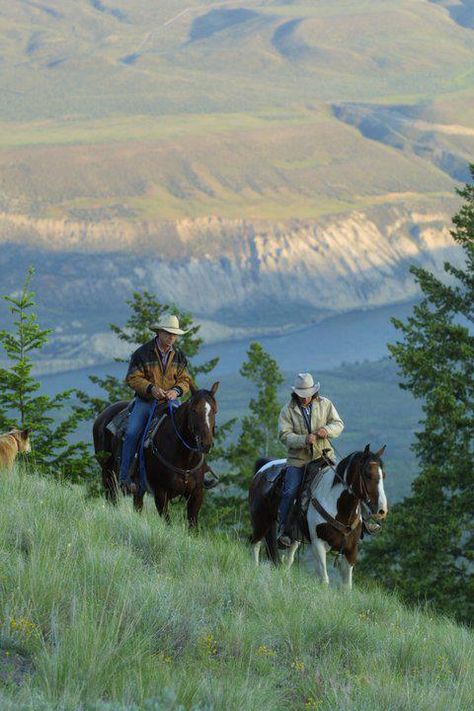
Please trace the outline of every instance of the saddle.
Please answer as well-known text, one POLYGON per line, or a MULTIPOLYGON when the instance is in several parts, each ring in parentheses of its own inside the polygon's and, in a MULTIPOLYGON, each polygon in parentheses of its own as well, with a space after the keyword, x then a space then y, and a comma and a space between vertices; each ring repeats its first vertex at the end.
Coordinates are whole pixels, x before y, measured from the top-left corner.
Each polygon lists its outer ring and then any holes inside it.
POLYGON ((287 467, 282 467, 276 464, 264 470, 260 475, 262 482, 261 494, 266 499, 272 499, 277 496, 279 500, 287 467))
MULTIPOLYGON (((128 420, 133 404, 133 399, 125 408, 117 413, 109 422, 106 426, 106 429, 112 433, 116 439, 123 443, 126 432, 128 420)), ((156 408, 149 426, 145 444, 147 447, 157 430, 157 426, 161 420, 163 415, 167 410, 167 403, 162 403, 156 407, 156 408)))

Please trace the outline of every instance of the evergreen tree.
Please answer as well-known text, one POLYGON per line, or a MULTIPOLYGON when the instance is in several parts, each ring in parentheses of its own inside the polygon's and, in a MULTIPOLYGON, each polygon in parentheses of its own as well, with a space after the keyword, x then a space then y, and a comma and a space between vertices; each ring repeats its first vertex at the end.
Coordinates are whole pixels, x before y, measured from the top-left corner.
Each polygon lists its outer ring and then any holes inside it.
MULTIPOLYGON (((473 407, 474 383, 474 186, 469 184, 457 191, 465 201, 453 221, 452 237, 463 251, 465 265, 458 267, 445 263, 446 279, 440 280, 427 270, 417 267, 410 268, 424 295, 421 303, 415 306, 406 323, 394 319, 395 326, 403 335, 403 340, 389 346, 404 379, 401 386, 423 401, 423 429, 417 433, 413 448, 420 465, 420 473, 413 483, 411 495, 393 508, 382 535, 370 543, 362 564, 365 571, 381 580, 390 587, 397 587, 408 600, 425 600, 464 621, 472 620, 474 611, 474 484, 473 449, 474 416, 473 407)), ((471 169, 474 179, 474 165, 471 169)))
POLYGON ((256 460, 262 457, 278 457, 283 455, 285 451, 278 438, 278 419, 281 408, 278 398, 278 388, 284 380, 277 363, 263 348, 258 342, 252 342, 247 352, 247 359, 240 368, 240 374, 254 385, 255 396, 250 399, 248 408, 250 413, 242 418, 241 429, 237 442, 228 446, 225 458, 230 465, 231 473, 223 477, 223 483, 228 485, 228 491, 220 498, 221 520, 227 523, 242 523, 242 519, 247 517, 247 498, 249 483, 253 475, 256 460))
POLYGON ((76 429, 81 418, 78 412, 71 408, 72 389, 59 393, 52 398, 39 392, 40 384, 32 374, 33 361, 31 355, 39 351, 47 342, 51 329, 42 329, 39 325, 34 311, 35 305, 34 294, 29 288, 35 271, 30 267, 20 296, 3 296, 8 305, 13 319, 13 331, 0 330, 0 343, 9 362, 8 368, 0 368, 0 430, 17 427, 30 429, 33 450, 30 456, 38 467, 50 469, 56 473, 60 471, 69 478, 76 479, 89 474, 93 465, 86 443, 71 443, 69 439, 76 429), (67 406, 70 413, 60 421, 57 414, 67 406))

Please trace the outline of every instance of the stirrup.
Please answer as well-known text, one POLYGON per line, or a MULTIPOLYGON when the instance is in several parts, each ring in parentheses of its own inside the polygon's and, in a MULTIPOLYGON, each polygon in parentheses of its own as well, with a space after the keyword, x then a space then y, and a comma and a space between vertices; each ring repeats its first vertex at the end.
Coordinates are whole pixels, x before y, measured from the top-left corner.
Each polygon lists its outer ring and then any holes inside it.
POLYGON ((379 524, 375 522, 371 522, 363 520, 363 530, 369 535, 377 535, 382 530, 382 526, 379 524))
POLYGON ((219 477, 213 472, 210 470, 205 472, 203 481, 204 489, 209 490, 215 487, 219 484, 219 477))

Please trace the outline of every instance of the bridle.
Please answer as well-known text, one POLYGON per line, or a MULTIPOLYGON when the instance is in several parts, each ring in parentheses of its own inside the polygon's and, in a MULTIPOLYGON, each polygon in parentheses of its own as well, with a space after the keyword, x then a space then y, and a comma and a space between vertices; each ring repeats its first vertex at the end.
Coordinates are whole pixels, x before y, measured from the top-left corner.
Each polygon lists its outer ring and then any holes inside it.
POLYGON ((155 438, 162 424, 166 418, 166 414, 162 417, 151 439, 151 451, 154 456, 171 471, 183 475, 185 484, 187 483, 189 475, 199 470, 202 466, 204 462, 204 451, 202 448, 200 435, 195 430, 193 424, 193 417, 191 420, 191 434, 194 439, 197 446, 193 446, 187 442, 179 430, 174 415, 174 407, 170 401, 168 404, 168 411, 173 427, 174 432, 180 441, 189 451, 201 454, 199 461, 193 468, 186 468, 178 467, 167 460, 158 449, 155 443, 155 438))
POLYGON ((360 494, 356 493, 353 487, 355 483, 355 477, 351 484, 347 483, 346 476, 354 459, 360 452, 353 452, 349 457, 349 459, 344 469, 342 477, 338 470, 339 465, 335 468, 324 454, 322 455, 329 467, 334 471, 335 475, 346 490, 353 496, 368 507, 371 507, 370 496, 366 481, 375 481, 367 472, 368 467, 375 462, 368 456, 362 468, 360 461, 358 464, 358 481, 360 489, 360 494))
POLYGON ((335 468, 329 459, 323 454, 322 456, 329 468, 333 470, 343 487, 350 494, 358 501, 357 511, 357 515, 351 525, 345 524, 333 517, 322 505, 315 496, 311 496, 311 504, 329 524, 343 535, 343 543, 341 549, 342 552, 346 538, 355 530, 362 520, 361 507, 366 507, 370 516, 372 514, 370 498, 365 479, 372 479, 366 472, 367 468, 372 462, 369 456, 364 463, 364 468, 359 462, 359 475, 358 479, 360 488, 360 494, 356 493, 353 488, 354 481, 350 485, 346 480, 346 476, 350 467, 356 456, 360 452, 354 452, 349 457, 342 476, 338 470, 341 462, 335 468))

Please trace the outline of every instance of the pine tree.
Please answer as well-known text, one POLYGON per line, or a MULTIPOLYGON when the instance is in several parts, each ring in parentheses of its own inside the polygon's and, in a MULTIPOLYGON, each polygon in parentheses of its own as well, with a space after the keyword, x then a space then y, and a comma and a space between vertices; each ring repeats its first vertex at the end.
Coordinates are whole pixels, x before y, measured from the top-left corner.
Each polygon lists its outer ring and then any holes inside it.
POLYGON ((247 359, 240 368, 240 374, 254 385, 255 396, 250 399, 248 408, 251 414, 242 417, 240 433, 236 443, 228 446, 225 458, 231 467, 231 473, 223 477, 223 483, 229 485, 229 491, 220 498, 221 521, 240 524, 247 518, 247 497, 249 482, 253 475, 256 460, 262 457, 278 457, 284 454, 284 449, 278 440, 278 419, 281 408, 278 398, 278 388, 284 380, 277 363, 263 348, 259 342, 252 342, 247 352, 247 359))
MULTIPOLYGON (((401 386, 423 401, 423 429, 417 433, 413 448, 420 465, 420 473, 413 483, 411 495, 394 508, 387 521, 383 535, 370 544, 363 561, 365 571, 381 580, 390 587, 397 587, 408 600, 427 600, 440 610, 450 613, 462 620, 472 620, 474 611, 474 484, 473 450, 474 414, 474 338, 472 325, 474 321, 474 186, 469 184, 457 191, 465 202, 453 220, 452 237, 462 250, 465 264, 459 268, 449 263, 445 264, 446 279, 440 280, 427 270, 417 267, 410 268, 422 291, 423 298, 406 322, 392 321, 405 339, 389 346, 404 379, 401 386)), ((474 165, 471 169, 474 179, 474 165)))
POLYGON ((79 413, 70 407, 73 389, 59 393, 52 398, 39 392, 41 384, 32 376, 33 361, 31 355, 39 351, 47 342, 51 330, 41 328, 36 320, 34 294, 29 288, 35 271, 30 267, 21 292, 18 296, 3 296, 9 306, 13 321, 13 330, 0 329, 0 343, 9 362, 8 368, 0 368, 0 430, 17 427, 30 429, 33 452, 30 456, 38 467, 60 473, 74 480, 90 474, 93 464, 86 443, 70 443, 70 437, 75 431, 81 418, 79 413), (67 406, 70 412, 58 422, 57 414, 67 406))

